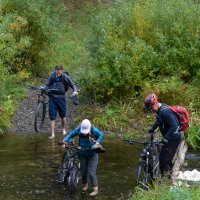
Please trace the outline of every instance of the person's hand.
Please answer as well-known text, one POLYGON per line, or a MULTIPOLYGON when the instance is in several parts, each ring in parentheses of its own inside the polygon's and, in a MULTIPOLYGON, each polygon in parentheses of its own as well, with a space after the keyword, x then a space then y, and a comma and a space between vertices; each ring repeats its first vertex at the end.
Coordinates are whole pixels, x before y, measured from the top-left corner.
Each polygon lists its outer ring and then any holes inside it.
POLYGON ((72 95, 73 96, 77 96, 78 94, 77 90, 76 92, 75 90, 72 95))

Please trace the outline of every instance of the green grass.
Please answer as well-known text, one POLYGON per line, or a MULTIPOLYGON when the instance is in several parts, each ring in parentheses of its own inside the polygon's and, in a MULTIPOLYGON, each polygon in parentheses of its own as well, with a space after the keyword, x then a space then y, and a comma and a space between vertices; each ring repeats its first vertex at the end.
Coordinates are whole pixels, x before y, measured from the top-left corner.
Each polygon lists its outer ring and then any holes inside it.
POLYGON ((188 187, 184 184, 180 187, 170 186, 165 183, 161 183, 163 184, 155 185, 155 187, 154 188, 150 188, 146 191, 139 188, 136 188, 133 196, 128 199, 131 200, 172 200, 195 200, 199 199, 200 195, 200 186, 198 185, 195 186, 195 185, 188 187))

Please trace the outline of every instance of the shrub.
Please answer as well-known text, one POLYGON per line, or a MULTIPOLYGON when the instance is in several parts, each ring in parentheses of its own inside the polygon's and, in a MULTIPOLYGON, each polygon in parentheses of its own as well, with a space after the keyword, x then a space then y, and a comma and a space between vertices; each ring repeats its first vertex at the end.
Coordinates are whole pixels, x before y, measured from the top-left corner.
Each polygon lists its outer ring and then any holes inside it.
POLYGON ((1 33, 0 42, 0 57, 3 63, 9 70, 11 72, 17 73, 23 69, 27 69, 33 72, 33 73, 41 75, 41 68, 44 72, 46 69, 46 63, 48 60, 51 50, 51 46, 54 42, 57 36, 57 32, 61 26, 63 11, 63 7, 60 1, 46 0, 40 0, 36 1, 32 0, 2 0, 0 4, 0 35, 1 33))
POLYGON ((151 0, 137 1, 120 1, 110 8, 102 10, 94 19, 92 23, 92 30, 93 36, 87 44, 91 57, 90 66, 85 71, 92 71, 94 75, 86 80, 81 80, 90 86, 85 89, 99 100, 108 101, 114 97, 129 96, 129 94, 140 91, 145 85, 145 83, 151 80, 155 81, 167 77, 174 75, 181 77, 186 81, 199 74, 199 70, 200 62, 199 63, 200 43, 199 31, 200 25, 200 18, 198 14, 200 10, 200 5, 191 0, 175 0, 163 1, 151 0))

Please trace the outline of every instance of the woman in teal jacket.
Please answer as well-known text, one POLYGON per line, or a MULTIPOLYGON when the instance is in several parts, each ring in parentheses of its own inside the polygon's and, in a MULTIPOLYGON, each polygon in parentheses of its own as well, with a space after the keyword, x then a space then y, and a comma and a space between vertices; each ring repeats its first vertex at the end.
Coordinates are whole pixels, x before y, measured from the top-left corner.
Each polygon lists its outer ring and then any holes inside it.
POLYGON ((80 126, 79 126, 67 135, 63 140, 63 142, 67 142, 72 138, 78 136, 79 136, 79 146, 82 147, 79 151, 79 155, 81 167, 82 180, 83 186, 82 191, 86 192, 88 188, 88 175, 90 178, 93 189, 93 192, 90 193, 91 196, 96 196, 98 193, 98 183, 96 175, 96 171, 98 163, 98 154, 91 150, 92 145, 100 143, 103 137, 103 135, 101 131, 95 127, 91 125, 91 123, 88 119, 84 119, 81 124, 80 126))

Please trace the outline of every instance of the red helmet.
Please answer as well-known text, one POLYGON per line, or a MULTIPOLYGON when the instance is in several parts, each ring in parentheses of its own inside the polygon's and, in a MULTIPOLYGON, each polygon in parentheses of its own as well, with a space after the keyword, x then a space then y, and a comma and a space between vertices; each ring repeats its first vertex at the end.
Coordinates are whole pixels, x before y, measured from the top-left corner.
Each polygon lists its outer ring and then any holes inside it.
POLYGON ((145 99, 144 103, 146 108, 149 109, 156 103, 158 102, 158 99, 156 95, 154 94, 156 93, 150 93, 145 99))

